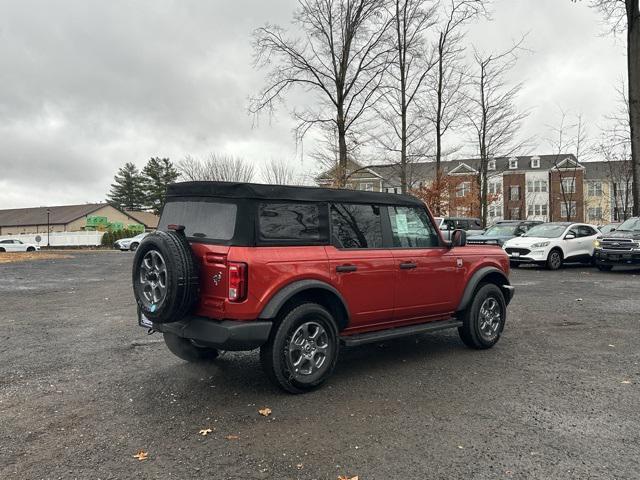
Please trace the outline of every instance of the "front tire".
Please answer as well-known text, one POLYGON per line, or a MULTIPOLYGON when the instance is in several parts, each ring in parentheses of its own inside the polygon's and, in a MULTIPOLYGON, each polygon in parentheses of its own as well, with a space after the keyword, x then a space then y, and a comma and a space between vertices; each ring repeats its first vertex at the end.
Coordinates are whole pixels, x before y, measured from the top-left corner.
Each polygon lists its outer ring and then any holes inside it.
POLYGON ((194 343, 192 340, 181 337, 171 333, 166 332, 163 334, 165 343, 168 348, 173 354, 182 359, 192 363, 210 361, 216 359, 219 355, 219 351, 215 348, 200 346, 194 343))
POLYGON ((29 247, 25 250, 28 252, 34 252, 36 249, 33 247, 29 247))
POLYGON ((486 349, 490 348, 497 343, 501 336, 506 320, 506 304, 503 293, 497 285, 493 284, 485 284, 478 289, 472 302, 465 312, 463 318, 463 325, 457 329, 461 339, 466 346, 475 349, 486 349))
POLYGON ((322 306, 314 303, 305 303, 292 308, 273 329, 267 343, 261 347, 260 356, 264 371, 272 382, 287 392, 295 394, 303 393, 318 387, 330 376, 334 369, 337 361, 339 350, 338 331, 332 315, 322 306))
POLYGON ((561 251, 557 249, 552 249, 547 258, 546 264, 547 270, 557 270, 561 268, 563 263, 563 257, 561 251))
POLYGON ((139 245, 138 243, 132 243, 130 246, 130 251, 135 252, 137 249, 139 245))

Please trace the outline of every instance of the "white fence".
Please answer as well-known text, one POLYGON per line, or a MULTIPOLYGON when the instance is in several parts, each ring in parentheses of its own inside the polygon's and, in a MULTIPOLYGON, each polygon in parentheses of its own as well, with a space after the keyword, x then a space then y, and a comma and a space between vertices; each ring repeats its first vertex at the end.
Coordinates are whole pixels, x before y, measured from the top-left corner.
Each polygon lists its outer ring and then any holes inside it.
MULTIPOLYGON (((51 246, 59 247, 66 246, 100 246, 104 232, 96 231, 79 231, 77 232, 53 232, 49 234, 49 242, 51 246)), ((42 247, 47 247, 47 233, 40 233, 38 234, 18 234, 9 236, 5 235, 1 236, 0 239, 18 239, 26 243, 30 243, 37 244, 42 247)))

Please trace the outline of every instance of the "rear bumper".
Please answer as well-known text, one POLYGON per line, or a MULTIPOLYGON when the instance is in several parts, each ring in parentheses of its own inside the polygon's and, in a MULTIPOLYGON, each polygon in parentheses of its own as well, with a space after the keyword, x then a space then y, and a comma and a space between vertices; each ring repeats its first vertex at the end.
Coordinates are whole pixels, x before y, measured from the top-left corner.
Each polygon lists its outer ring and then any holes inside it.
POLYGON ((601 265, 640 265, 640 252, 624 251, 614 251, 616 252, 601 250, 595 250, 594 254, 595 262, 601 265))
POLYGON ((202 343, 222 350, 243 351, 252 350, 261 346, 268 340, 272 325, 271 321, 240 321, 224 320, 220 321, 202 317, 192 316, 176 322, 159 324, 152 324, 155 331, 171 333, 181 337, 195 340, 202 343))

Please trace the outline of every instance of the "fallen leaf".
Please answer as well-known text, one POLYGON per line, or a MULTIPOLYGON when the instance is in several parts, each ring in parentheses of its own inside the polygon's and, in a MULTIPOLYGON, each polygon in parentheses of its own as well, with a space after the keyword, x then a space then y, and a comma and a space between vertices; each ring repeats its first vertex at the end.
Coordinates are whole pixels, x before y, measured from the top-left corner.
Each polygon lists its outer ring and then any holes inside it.
POLYGON ((581 298, 577 298, 576 301, 581 302, 584 300, 581 298))
POLYGON ((208 434, 212 432, 212 429, 208 428, 207 429, 203 429, 199 430, 199 434, 203 436, 207 436, 208 434))
POLYGON ((270 408, 266 407, 262 409, 260 409, 258 410, 259 414, 266 417, 267 416, 271 415, 272 411, 270 408))
POLYGON ((459 449, 463 449, 464 447, 462 445, 458 445, 457 449, 458 448, 459 449))
POLYGON ((359 480, 359 477, 357 476, 350 477, 341 475, 338 478, 338 480, 359 480))
POLYGON ((624 384, 631 384, 632 382, 628 380, 625 380, 620 383, 624 384))
POLYGON ((301 463, 296 465, 297 469, 303 469, 303 464, 301 463))
POLYGON ((239 438, 239 436, 235 435, 227 435, 225 438, 225 439, 230 440, 238 440, 239 438))
POLYGON ((142 451, 144 450, 139 450, 133 457, 140 461, 143 461, 148 459, 148 452, 142 451))
POLYGON ((609 344, 608 346, 613 348, 616 346, 614 344, 609 344))

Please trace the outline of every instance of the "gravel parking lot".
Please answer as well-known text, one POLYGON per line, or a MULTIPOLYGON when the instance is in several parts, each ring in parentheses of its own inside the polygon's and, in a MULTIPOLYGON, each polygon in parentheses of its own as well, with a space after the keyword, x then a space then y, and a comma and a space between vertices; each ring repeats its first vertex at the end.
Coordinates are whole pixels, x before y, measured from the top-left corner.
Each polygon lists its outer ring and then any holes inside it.
POLYGON ((158 334, 147 336, 136 324, 130 284, 130 252, 75 253, 72 258, 2 264, 0 272, 0 478, 93 478, 264 478, 337 479, 339 474, 362 479, 537 478, 639 478, 640 472, 640 271, 602 273, 587 267, 570 267, 554 273, 532 267, 513 270, 512 281, 517 288, 503 340, 492 350, 480 352, 465 349, 454 331, 343 350, 336 372, 326 386, 308 395, 290 396, 274 388, 262 374, 257 353, 228 353, 211 365, 188 365, 169 353, 158 334), (143 462, 132 457, 140 449, 149 453, 143 462), (257 413, 265 406, 273 411, 267 418, 257 413), (199 435, 200 429, 212 429, 208 436, 199 435))

